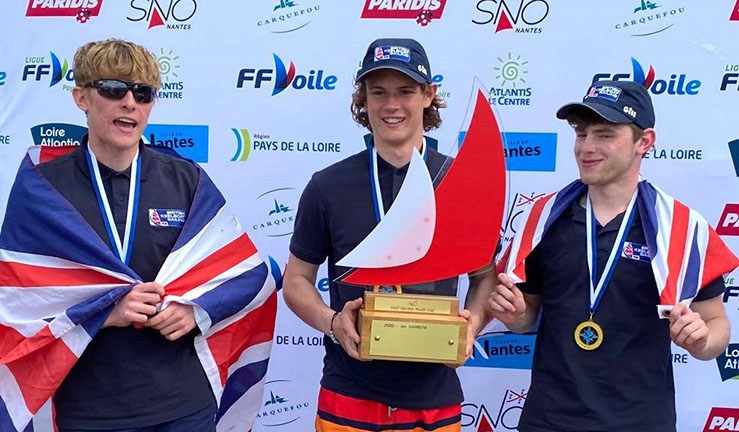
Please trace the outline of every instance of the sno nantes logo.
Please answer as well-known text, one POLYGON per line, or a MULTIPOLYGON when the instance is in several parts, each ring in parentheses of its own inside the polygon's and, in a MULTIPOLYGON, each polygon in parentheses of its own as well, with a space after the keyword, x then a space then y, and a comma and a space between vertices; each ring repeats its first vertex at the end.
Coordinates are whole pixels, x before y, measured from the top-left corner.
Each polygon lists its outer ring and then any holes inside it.
POLYGON ((291 60, 287 68, 282 60, 277 54, 273 54, 275 65, 274 69, 266 69, 244 68, 239 71, 237 82, 237 88, 243 88, 248 85, 257 89, 261 89, 263 84, 267 82, 274 82, 272 96, 276 96, 288 88, 299 90, 330 91, 335 90, 338 79, 336 75, 327 74, 323 69, 313 69, 309 70, 308 74, 297 74, 295 64, 291 60))
POLYGON ((22 77, 22 81, 41 81, 47 77, 50 80, 49 87, 53 87, 62 82, 62 90, 70 91, 75 87, 74 78, 74 70, 69 68, 69 63, 65 58, 62 62, 53 52, 49 52, 49 57, 43 56, 32 56, 26 57, 22 77))
POLYGON ((704 427, 703 432, 724 431, 739 431, 739 408, 733 408, 713 407, 710 412, 708 418, 704 427))
POLYGON ((191 26, 190 21, 197 11, 197 4, 195 0, 131 0, 130 7, 133 9, 132 16, 127 16, 127 20, 134 22, 148 22, 148 29, 160 26, 166 26, 166 29, 173 30, 190 30, 191 26))
POLYGON ((29 0, 26 15, 28 17, 75 17, 78 22, 84 24, 93 16, 98 17, 103 0, 29 0))
POLYGON ((616 81, 633 79, 633 81, 644 85, 652 94, 657 95, 663 94, 688 96, 697 95, 702 82, 696 79, 688 79, 686 74, 671 73, 668 79, 656 78, 655 69, 650 65, 646 73, 644 68, 633 56, 631 59, 633 74, 625 73, 598 73, 593 76, 593 83, 605 80, 612 80, 616 81))
POLYGON ((527 396, 528 390, 522 390, 518 391, 508 389, 505 392, 499 404, 492 404, 468 402, 463 403, 461 407, 461 425, 465 431, 474 432, 494 432, 517 431, 519 420, 527 396))
POLYGON ((419 25, 424 26, 428 25, 432 20, 441 18, 445 8, 447 0, 366 0, 361 16, 362 19, 414 19, 419 25))
POLYGON ((517 33, 541 33, 543 28, 539 25, 547 18, 549 11, 549 5, 547 1, 543 0, 479 0, 476 5, 477 15, 472 21, 476 25, 492 25, 495 29, 495 33, 506 30, 513 30, 517 33))

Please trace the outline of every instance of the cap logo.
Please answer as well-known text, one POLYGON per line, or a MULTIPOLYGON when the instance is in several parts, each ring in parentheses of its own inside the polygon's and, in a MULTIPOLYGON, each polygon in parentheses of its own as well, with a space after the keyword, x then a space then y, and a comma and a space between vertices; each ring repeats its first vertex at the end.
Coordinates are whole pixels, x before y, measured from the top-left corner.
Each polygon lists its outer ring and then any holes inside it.
POLYGON ((419 64, 417 68, 419 72, 420 72, 425 75, 428 75, 427 69, 422 65, 419 64))
POLYGON ((624 106, 623 111, 626 114, 633 118, 636 118, 637 114, 636 110, 629 106, 624 106))
POLYGON ((611 86, 602 86, 592 86, 589 91, 585 98, 600 98, 608 100, 614 102, 618 101, 619 98, 622 91, 620 88, 611 86))
POLYGON ((379 46, 375 48, 375 53, 374 60, 375 62, 387 60, 399 60, 405 62, 410 62, 410 49, 405 47, 397 46, 379 46))

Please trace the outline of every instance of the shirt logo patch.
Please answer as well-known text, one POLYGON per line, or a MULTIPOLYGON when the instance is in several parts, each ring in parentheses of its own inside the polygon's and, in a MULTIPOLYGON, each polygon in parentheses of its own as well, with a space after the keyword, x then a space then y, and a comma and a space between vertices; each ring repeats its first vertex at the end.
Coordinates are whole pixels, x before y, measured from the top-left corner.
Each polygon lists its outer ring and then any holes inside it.
POLYGON ((183 227, 186 217, 186 213, 184 210, 174 209, 149 209, 149 222, 151 226, 174 227, 183 227))
POLYGON ((618 101, 621 93, 621 89, 616 87, 603 85, 597 85, 591 87, 585 98, 602 98, 614 102, 618 101))
POLYGON ((624 245, 622 253, 622 256, 634 260, 644 262, 651 262, 651 256, 648 248, 646 245, 642 245, 635 243, 630 242, 626 241, 624 245))

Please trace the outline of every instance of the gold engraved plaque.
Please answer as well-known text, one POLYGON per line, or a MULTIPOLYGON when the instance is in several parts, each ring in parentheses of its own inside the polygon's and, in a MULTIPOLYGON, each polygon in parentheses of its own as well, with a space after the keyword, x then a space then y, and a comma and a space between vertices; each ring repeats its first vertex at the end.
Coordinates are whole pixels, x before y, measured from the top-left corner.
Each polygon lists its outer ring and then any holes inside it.
POLYGON ((458 314, 459 301, 456 297, 412 294, 365 292, 364 305, 359 311, 358 328, 360 335, 360 358, 366 360, 387 360, 457 364, 461 365, 466 359, 466 347, 467 321, 458 314))
POLYGON ((392 297, 381 297, 375 299, 374 310, 379 311, 430 314, 438 314, 449 315, 451 312, 451 302, 444 300, 418 299, 406 298, 408 295, 399 295, 392 297))
POLYGON ((369 354, 373 356, 400 357, 453 362, 457 359, 459 328, 455 324, 443 324, 420 322, 412 322, 377 320, 373 320, 371 327, 372 338, 370 340, 369 354))

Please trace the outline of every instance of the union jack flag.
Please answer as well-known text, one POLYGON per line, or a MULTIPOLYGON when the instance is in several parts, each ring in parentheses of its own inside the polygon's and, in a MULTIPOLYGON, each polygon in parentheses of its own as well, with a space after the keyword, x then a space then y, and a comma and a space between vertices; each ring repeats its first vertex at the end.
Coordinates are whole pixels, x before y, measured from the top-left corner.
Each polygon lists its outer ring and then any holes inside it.
MULTIPOLYGON (((699 213, 673 198, 657 187, 643 179, 638 182, 637 204, 651 259, 651 264, 662 305, 675 305, 679 302, 689 302, 697 295, 699 290, 715 279, 739 266, 739 260, 727 247, 713 229, 699 213)), ((587 186, 578 179, 558 192, 547 195, 536 201, 523 216, 524 221, 502 258, 498 261, 497 270, 508 274, 515 283, 525 282, 525 260, 541 240, 551 226, 569 206, 587 190, 587 186)))
MULTIPOLYGON (((50 398, 100 328, 115 303, 140 281, 139 277, 119 260, 81 216, 48 182, 35 165, 47 159, 40 147, 32 147, 24 158, 11 191, 0 237, 0 432, 53 430, 50 398)), ((218 404, 217 431, 250 430, 260 405, 273 335, 277 301, 275 288, 280 282, 280 270, 274 261, 264 262, 234 216, 226 209, 225 199, 200 167, 200 177, 187 221, 155 280, 165 286, 164 307, 173 302, 193 305, 200 334, 193 343, 218 404)))

